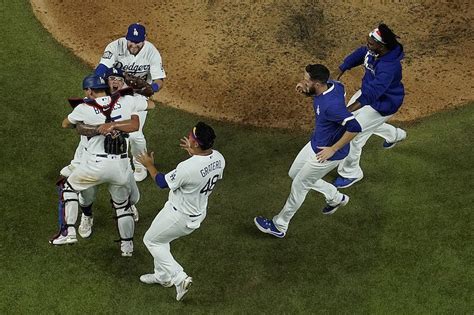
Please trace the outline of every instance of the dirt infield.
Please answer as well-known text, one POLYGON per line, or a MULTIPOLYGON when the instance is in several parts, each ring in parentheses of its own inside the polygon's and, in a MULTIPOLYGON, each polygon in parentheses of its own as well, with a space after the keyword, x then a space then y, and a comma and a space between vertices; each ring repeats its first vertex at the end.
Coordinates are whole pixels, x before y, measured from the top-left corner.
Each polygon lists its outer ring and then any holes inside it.
MULTIPOLYGON (((423 117, 440 110, 460 106, 474 99, 474 29, 472 25, 474 14, 473 5, 468 1, 408 3, 393 1, 313 1, 309 0, 279 1, 143 1, 106 0, 101 1, 45 0, 30 0, 34 13, 55 38, 93 67, 97 64, 107 43, 124 35, 129 24, 138 21, 147 27, 148 39, 156 45, 161 52, 168 77, 165 88, 158 94, 157 99, 171 106, 209 117, 261 126, 308 129, 312 124, 312 109, 308 100, 294 93, 295 83, 301 78, 304 66, 311 62, 323 63, 334 69, 350 51, 364 44, 368 32, 383 20, 400 36, 405 48, 404 81, 407 93, 405 103, 394 119, 404 121, 423 117)), ((361 69, 355 69, 342 76, 349 96, 357 89, 362 73, 361 69)))

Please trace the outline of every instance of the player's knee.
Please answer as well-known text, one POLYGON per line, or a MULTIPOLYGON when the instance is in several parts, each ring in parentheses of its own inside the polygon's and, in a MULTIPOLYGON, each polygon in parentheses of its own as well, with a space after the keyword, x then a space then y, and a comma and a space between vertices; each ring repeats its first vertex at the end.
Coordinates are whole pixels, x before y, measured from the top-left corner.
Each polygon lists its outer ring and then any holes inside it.
POLYGON ((63 199, 65 203, 72 201, 77 202, 78 202, 79 198, 78 194, 72 187, 68 181, 66 181, 62 189, 63 199))
POLYGON ((140 194, 138 189, 134 190, 133 189, 130 195, 130 204, 132 205, 136 205, 140 199, 140 194))

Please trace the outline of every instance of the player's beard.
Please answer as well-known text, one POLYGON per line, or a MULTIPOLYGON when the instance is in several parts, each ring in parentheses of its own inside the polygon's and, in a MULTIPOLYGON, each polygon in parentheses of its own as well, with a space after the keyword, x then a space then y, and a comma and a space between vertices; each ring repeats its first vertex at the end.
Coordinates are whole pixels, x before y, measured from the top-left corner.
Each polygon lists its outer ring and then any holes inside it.
POLYGON ((144 45, 143 43, 136 45, 138 44, 132 44, 128 43, 127 46, 128 51, 129 49, 130 54, 134 55, 135 56, 140 52, 144 45))
POLYGON ((312 96, 316 95, 316 91, 314 86, 309 86, 311 87, 308 87, 307 91, 303 92, 306 96, 312 96))

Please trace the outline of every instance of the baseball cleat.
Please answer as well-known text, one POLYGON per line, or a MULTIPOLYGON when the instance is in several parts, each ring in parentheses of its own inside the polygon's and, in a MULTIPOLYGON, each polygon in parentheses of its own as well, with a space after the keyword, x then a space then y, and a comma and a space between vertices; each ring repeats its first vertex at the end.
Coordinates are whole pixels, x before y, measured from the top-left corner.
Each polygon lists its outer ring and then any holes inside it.
POLYGON ((135 222, 138 222, 139 220, 139 214, 137 209, 135 205, 131 205, 131 209, 133 213, 133 218, 135 222))
POLYGON ((142 283, 149 284, 159 284, 163 286, 164 287, 172 287, 173 285, 174 284, 170 281, 163 282, 158 279, 155 275, 156 274, 145 274, 140 276, 140 280, 142 283))
POLYGON ((65 166, 65 167, 61 169, 60 174, 61 176, 68 177, 71 175, 75 168, 76 167, 72 165, 69 165, 65 166))
POLYGON ((79 225, 78 229, 79 235, 83 238, 89 238, 92 232, 93 221, 93 217, 91 216, 87 216, 84 214, 82 214, 81 219, 80 225, 79 225))
POLYGON ((121 241, 121 256, 124 257, 132 257, 133 253, 133 241, 121 241))
POLYGON ((337 177, 333 183, 333 185, 337 188, 347 188, 351 186, 357 182, 361 180, 362 180, 363 176, 362 176, 359 178, 345 178, 340 176, 338 177, 337 177))
POLYGON ((180 284, 176 285, 176 293, 177 291, 176 299, 177 301, 181 301, 186 293, 187 293, 192 283, 192 277, 189 277, 189 276, 183 280, 180 284))
POLYGON ((270 220, 264 217, 259 216, 254 218, 254 222, 257 227, 261 232, 265 233, 270 234, 279 238, 283 238, 284 237, 286 233, 284 232, 279 231, 275 226, 272 220, 270 220))
POLYGON ((347 205, 348 201, 349 203, 349 198, 347 195, 343 194, 343 197, 340 203, 334 206, 332 206, 328 204, 322 209, 322 213, 328 215, 333 214, 339 207, 347 205))
POLYGON ((134 160, 134 169, 135 167, 134 173, 134 177, 136 182, 139 182, 144 180, 147 176, 147 170, 143 165, 138 162, 134 160))
POLYGON ((60 245, 73 244, 77 242, 77 240, 76 235, 65 235, 59 234, 59 236, 52 240, 50 240, 50 243, 54 245, 60 245))
POLYGON ((394 142, 387 142, 386 139, 383 143, 383 148, 385 149, 389 149, 393 148, 396 144, 406 139, 407 135, 406 131, 400 128, 397 128, 397 139, 399 134, 400 136, 400 138, 394 142))

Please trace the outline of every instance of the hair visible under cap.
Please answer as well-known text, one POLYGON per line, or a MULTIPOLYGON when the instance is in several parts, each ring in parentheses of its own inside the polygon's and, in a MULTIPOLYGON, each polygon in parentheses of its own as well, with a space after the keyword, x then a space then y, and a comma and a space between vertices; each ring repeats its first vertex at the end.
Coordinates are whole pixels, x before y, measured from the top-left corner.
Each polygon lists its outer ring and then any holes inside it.
POLYGON ((216 137, 215 133, 212 127, 211 127, 203 122, 198 122, 195 127, 196 128, 195 133, 196 139, 198 142, 201 149, 206 150, 213 147, 214 141, 216 137))
POLYGON ((381 34, 383 40, 386 44, 387 48, 390 50, 394 49, 397 45, 400 45, 403 50, 403 46, 398 42, 399 35, 398 37, 386 24, 382 23, 380 24, 379 24, 378 28, 381 34))
POLYGON ((325 66, 321 64, 308 64, 305 69, 305 70, 309 75, 312 80, 314 80, 318 81, 322 83, 327 83, 328 80, 330 76, 330 72, 328 68, 325 66))

